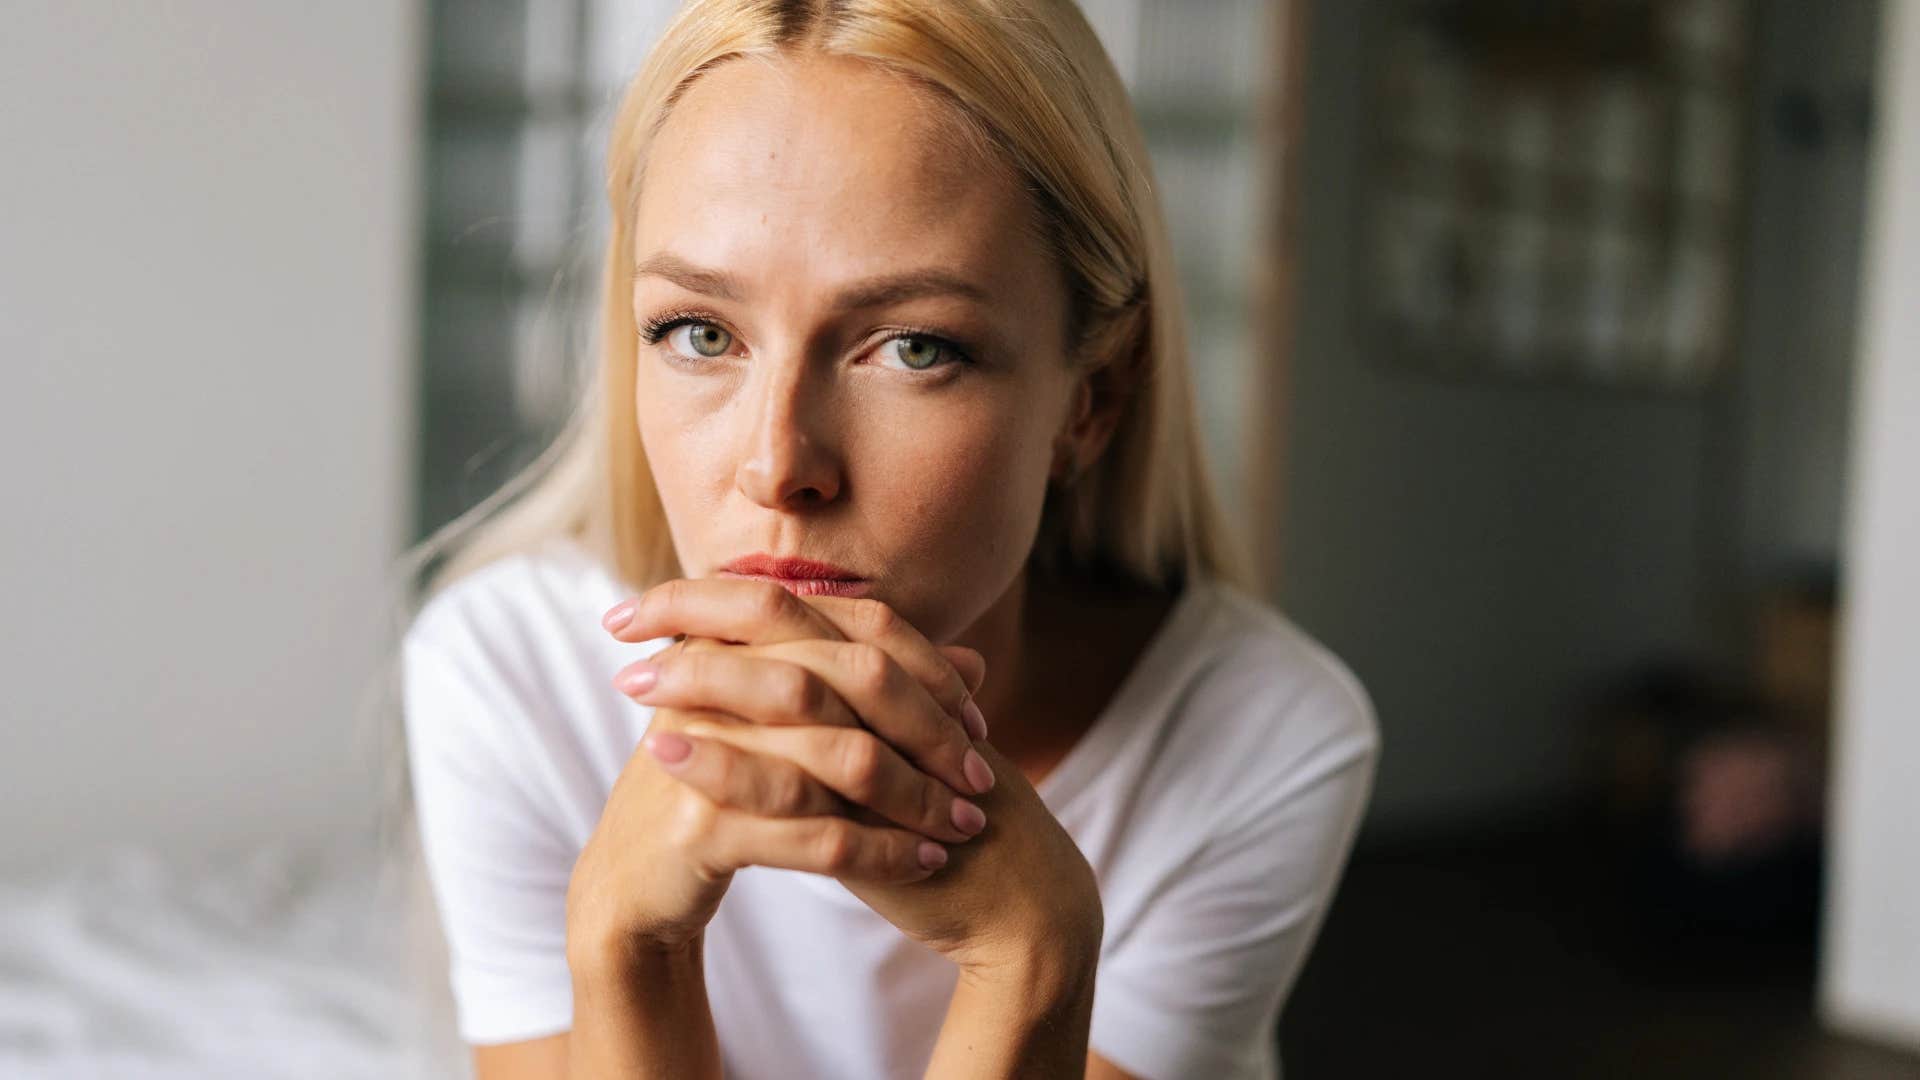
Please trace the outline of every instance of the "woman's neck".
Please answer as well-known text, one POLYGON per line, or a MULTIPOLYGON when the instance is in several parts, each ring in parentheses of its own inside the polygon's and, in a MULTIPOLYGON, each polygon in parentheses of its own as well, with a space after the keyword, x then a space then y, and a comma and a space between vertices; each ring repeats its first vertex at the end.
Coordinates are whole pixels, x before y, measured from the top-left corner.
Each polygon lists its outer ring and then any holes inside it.
POLYGON ((1176 594, 1130 581, 1099 581, 1061 578, 1024 569, 999 600, 957 642, 979 650, 987 662, 987 676, 975 698, 989 724, 989 740, 1036 784, 1099 717, 1172 606, 1176 594))

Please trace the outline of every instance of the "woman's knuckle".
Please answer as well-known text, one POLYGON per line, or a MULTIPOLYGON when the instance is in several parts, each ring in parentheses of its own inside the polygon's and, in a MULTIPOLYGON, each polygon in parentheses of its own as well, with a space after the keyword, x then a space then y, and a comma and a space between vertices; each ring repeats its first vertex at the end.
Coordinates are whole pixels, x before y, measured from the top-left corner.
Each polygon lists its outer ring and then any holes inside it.
POLYGON ((841 819, 826 819, 815 841, 815 853, 818 864, 829 873, 843 873, 853 868, 857 861, 859 849, 859 841, 852 824, 841 819))
POLYGON ((769 582, 762 582, 752 598, 753 614, 762 622, 772 622, 783 618, 790 612, 791 606, 795 601, 793 596, 785 587, 769 582))
POLYGON ((711 673, 712 662, 709 657, 692 650, 685 650, 669 665, 663 666, 664 681, 670 681, 682 689, 697 689, 705 685, 711 673))
POLYGON ((857 684, 870 693, 882 694, 891 686, 892 659, 883 649, 868 643, 852 643, 848 659, 850 671, 857 684))
POLYGON ((739 771, 738 759, 732 753, 709 753, 705 771, 705 787, 710 790, 715 801, 730 805, 734 801, 739 771))
POLYGON ((878 793, 882 760, 881 748, 878 740, 864 731, 850 730, 840 739, 838 764, 845 782, 854 798, 864 803, 869 802, 878 793))
POLYGON ((930 872, 921 862, 919 851, 922 838, 916 835, 900 833, 891 838, 890 863, 908 878, 925 878, 930 872))
POLYGON ((899 631, 899 615, 884 601, 864 598, 856 601, 853 618, 863 638, 876 639, 887 639, 899 631))
POLYGON ((772 813, 787 816, 802 816, 809 810, 811 801, 808 779, 797 769, 787 769, 768 782, 767 791, 772 813))
POLYGON ((932 782, 916 784, 922 832, 949 832, 954 830, 953 819, 954 796, 942 785, 932 782))
POLYGON ((672 579, 652 586, 643 593, 637 606, 640 616, 648 621, 656 621, 677 606, 684 595, 686 586, 682 579, 672 579))
POLYGON ((697 793, 690 791, 677 801, 672 812, 668 814, 662 834, 672 848, 685 852, 698 851, 711 840, 717 823, 718 808, 697 793))
POLYGON ((776 692, 778 709, 788 719, 798 722, 804 722, 816 717, 822 710, 824 703, 823 686, 817 676, 805 669, 797 666, 789 666, 784 669, 780 685, 776 692))

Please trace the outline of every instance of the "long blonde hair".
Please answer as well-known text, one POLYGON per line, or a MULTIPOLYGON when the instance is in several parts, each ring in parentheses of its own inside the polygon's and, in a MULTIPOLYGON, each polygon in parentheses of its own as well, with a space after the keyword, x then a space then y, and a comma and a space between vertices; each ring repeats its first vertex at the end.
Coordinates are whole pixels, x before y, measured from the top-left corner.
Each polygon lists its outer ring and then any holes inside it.
POLYGON ((1183 300, 1142 133, 1119 75, 1076 4, 1063 0, 691 0, 668 26, 625 93, 612 122, 605 180, 612 221, 604 256, 599 334, 600 362, 555 443, 497 492, 417 545, 403 560, 410 568, 440 562, 419 600, 485 564, 562 536, 576 540, 636 592, 681 573, 639 437, 633 398, 638 335, 631 306, 634 212, 652 139, 675 103, 698 75, 733 57, 810 50, 860 58, 902 73, 956 105, 964 128, 1013 166, 1031 191, 1049 243, 1067 273, 1076 364, 1115 363, 1130 393, 1106 451, 1074 484, 1049 490, 1032 558, 1045 567, 1112 569, 1153 584, 1198 573, 1253 588, 1251 565, 1216 504, 1196 421, 1183 300))

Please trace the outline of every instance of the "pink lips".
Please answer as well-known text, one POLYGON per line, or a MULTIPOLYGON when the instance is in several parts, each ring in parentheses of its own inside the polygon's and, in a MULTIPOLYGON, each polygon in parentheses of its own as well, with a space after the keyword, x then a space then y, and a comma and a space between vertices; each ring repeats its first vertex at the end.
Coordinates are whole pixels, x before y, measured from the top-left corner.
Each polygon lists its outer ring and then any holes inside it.
POLYGON ((719 570, 720 576, 773 581, 799 596, 824 595, 862 597, 870 592, 870 583, 848 570, 826 563, 797 558, 787 558, 758 553, 734 560, 719 570))

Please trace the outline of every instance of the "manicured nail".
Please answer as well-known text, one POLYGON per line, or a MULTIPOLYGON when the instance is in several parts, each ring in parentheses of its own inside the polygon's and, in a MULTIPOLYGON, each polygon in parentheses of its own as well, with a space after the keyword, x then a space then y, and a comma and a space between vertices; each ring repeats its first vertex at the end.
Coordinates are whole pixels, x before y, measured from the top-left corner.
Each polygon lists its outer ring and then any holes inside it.
POLYGON ((658 670, 656 666, 646 661, 639 661, 622 670, 615 680, 615 685, 624 693, 631 695, 644 693, 652 688, 657 682, 658 670))
POLYGON ((978 833, 985 827, 986 819, 984 812, 976 805, 964 799, 955 799, 951 809, 951 818, 953 826, 970 837, 978 833))
POLYGON ((984 793, 994 787, 995 779, 992 770, 976 750, 969 749, 963 760, 963 771, 967 779, 977 793, 984 793))
POLYGON ((922 841, 918 848, 918 855, 921 866, 928 870, 936 870, 945 864, 948 860, 947 850, 939 844, 931 841, 922 841))
POLYGON ((650 733, 643 738, 643 742, 656 759, 669 766, 682 764, 691 753, 692 743, 681 735, 671 732, 650 733))
POLYGON ((630 599, 621 602, 609 610, 603 617, 603 626, 609 633, 616 633, 623 629, 632 621, 636 608, 635 600, 630 599))
POLYGON ((971 737, 977 740, 985 740, 987 736, 987 726, 983 714, 970 694, 966 699, 963 709, 963 719, 971 737))

